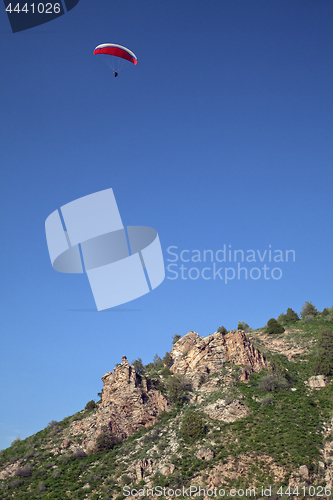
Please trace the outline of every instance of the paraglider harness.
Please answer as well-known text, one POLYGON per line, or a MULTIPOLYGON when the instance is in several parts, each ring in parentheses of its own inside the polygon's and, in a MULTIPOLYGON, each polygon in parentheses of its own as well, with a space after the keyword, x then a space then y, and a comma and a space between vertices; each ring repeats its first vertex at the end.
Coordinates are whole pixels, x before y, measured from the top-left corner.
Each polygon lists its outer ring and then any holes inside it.
POLYGON ((118 76, 118 72, 115 71, 113 72, 115 77, 116 77, 118 76))

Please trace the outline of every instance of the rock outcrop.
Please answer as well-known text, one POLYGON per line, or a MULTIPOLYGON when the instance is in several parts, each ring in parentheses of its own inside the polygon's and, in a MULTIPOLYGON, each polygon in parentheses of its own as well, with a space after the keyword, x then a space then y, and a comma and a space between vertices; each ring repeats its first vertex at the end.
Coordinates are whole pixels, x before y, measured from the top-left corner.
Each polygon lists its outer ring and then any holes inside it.
POLYGON ((316 375, 318 376, 313 376, 308 379, 309 380, 304 383, 307 385, 308 385, 310 389, 314 389, 318 390, 328 385, 328 381, 326 377, 323 375, 316 375))
POLYGON ((170 353, 173 360, 171 368, 172 372, 182 374, 192 379, 197 379, 199 375, 213 374, 220 372, 224 364, 228 362, 243 366, 242 380, 247 382, 249 373, 256 372, 268 366, 264 356, 252 345, 244 331, 238 330, 225 334, 218 332, 206 337, 201 337, 195 332, 190 332, 182 338, 175 344, 170 353))
POLYGON ((152 459, 143 459, 138 462, 135 468, 136 476, 136 478, 138 482, 142 480, 143 479, 145 475, 153 474, 154 471, 152 459))
MULTIPOLYGON (((108 372, 101 378, 104 384, 101 402, 96 410, 89 416, 72 424, 68 438, 77 435, 84 435, 81 447, 86 451, 95 448, 98 437, 103 431, 115 439, 122 440, 131 435, 141 426, 149 427, 157 421, 157 416, 163 411, 171 410, 171 404, 160 391, 149 387, 146 380, 141 378, 133 367, 123 355, 121 364, 117 365, 113 372, 108 372)), ((176 343, 170 353, 173 361, 171 368, 172 372, 184 375, 192 380, 194 390, 198 388, 202 375, 220 373, 224 364, 229 362, 234 364, 243 366, 242 380, 246 381, 251 373, 267 366, 264 356, 255 349, 244 332, 239 330, 225 335, 217 332, 207 337, 201 337, 195 332, 190 332, 176 343)), ((232 421, 247 414, 247 409, 239 402, 227 408, 221 407, 212 409, 214 415, 218 413, 221 420, 232 421)), ((63 442, 63 448, 70 447, 70 441, 63 442)))
POLYGON ((142 379, 136 372, 134 366, 131 366, 124 355, 121 364, 116 366, 113 373, 108 371, 102 378, 104 386, 103 389, 102 400, 97 410, 91 415, 83 420, 74 422, 70 431, 70 435, 84 434, 86 436, 81 445, 85 450, 94 449, 98 435, 104 432, 108 433, 113 438, 121 440, 131 435, 141 426, 149 427, 157 421, 157 416, 163 411, 170 411, 171 405, 159 390, 148 388, 146 380, 142 379))
POLYGON ((228 405, 225 400, 220 399, 204 407, 203 406, 203 410, 210 418, 223 421, 224 422, 233 422, 238 419, 246 417, 250 412, 249 408, 238 400, 233 401, 228 405))

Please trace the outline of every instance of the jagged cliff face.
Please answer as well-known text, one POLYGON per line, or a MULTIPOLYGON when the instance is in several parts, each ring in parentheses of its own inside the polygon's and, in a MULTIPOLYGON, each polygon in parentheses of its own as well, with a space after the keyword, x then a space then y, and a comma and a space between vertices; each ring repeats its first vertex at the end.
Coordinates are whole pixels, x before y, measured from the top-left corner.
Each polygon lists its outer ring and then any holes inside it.
POLYGON ((267 363, 264 356, 253 346, 244 332, 240 330, 229 332, 227 335, 217 332, 207 337, 201 337, 195 332, 190 332, 178 341, 171 350, 171 354, 173 361, 171 368, 172 372, 182 374, 196 381, 200 375, 219 373, 227 361, 236 365, 241 365, 243 369, 241 380, 246 381, 250 373, 259 371, 263 368, 267 368, 267 363))
POLYGON ((149 427, 155 423, 159 414, 163 411, 170 411, 171 405, 163 395, 157 390, 148 388, 146 380, 142 380, 136 373, 135 368, 131 366, 125 356, 123 356, 122 363, 115 368, 113 373, 109 372, 104 375, 102 379, 104 385, 103 390, 102 401, 97 411, 91 416, 73 424, 69 435, 86 434, 87 437, 82 444, 83 448, 88 450, 94 448, 98 435, 105 431, 115 438, 124 439, 135 432, 140 426, 149 427))
MULTIPOLYGON (((98 435, 103 432, 122 440, 131 435, 141 426, 150 427, 155 423, 159 414, 163 411, 169 411, 172 405, 161 392, 153 388, 148 388, 146 380, 137 375, 134 366, 130 366, 128 360, 123 355, 122 363, 115 368, 113 373, 108 371, 102 378, 103 386, 102 402, 94 414, 73 424, 70 432, 72 436, 83 434, 87 436, 82 443, 82 447, 87 450, 94 448, 98 435)), ((251 344, 244 332, 236 331, 225 335, 217 332, 207 337, 200 337, 196 332, 190 332, 178 341, 170 352, 174 361, 171 370, 175 373, 183 374, 192 380, 194 388, 199 386, 201 374, 219 373, 226 362, 245 366, 241 379, 246 380, 251 372, 258 371, 262 368, 267 366, 264 356, 256 349, 251 344)))

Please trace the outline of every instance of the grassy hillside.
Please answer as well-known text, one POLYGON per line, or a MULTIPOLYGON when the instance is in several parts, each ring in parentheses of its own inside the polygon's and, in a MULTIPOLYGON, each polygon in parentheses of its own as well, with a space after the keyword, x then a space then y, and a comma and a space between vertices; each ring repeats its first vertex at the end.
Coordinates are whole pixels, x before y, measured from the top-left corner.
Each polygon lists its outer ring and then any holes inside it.
MULTIPOLYGON (((62 500, 67 499, 124 499, 130 490, 159 487, 169 489, 196 487, 216 489, 216 497, 227 498, 232 487, 237 489, 231 498, 244 498, 247 487, 256 489, 256 498, 291 498, 287 489, 290 484, 294 498, 308 498, 325 493, 324 488, 332 474, 333 447, 333 361, 326 357, 333 334, 333 323, 328 315, 318 316, 283 325, 285 332, 268 335, 263 329, 247 331, 252 342, 269 360, 271 368, 252 374, 248 383, 239 382, 240 367, 226 363, 221 373, 207 376, 197 391, 193 391, 189 382, 173 374, 161 363, 159 358, 142 369, 144 376, 173 402, 172 412, 161 414, 157 423, 148 429, 144 428, 121 443, 116 443, 109 439, 100 439, 99 448, 88 456, 80 447, 84 435, 70 438, 76 446, 75 453, 64 445, 71 424, 98 410, 99 401, 95 408, 83 410, 59 422, 52 422, 43 430, 24 440, 15 440, 9 448, 0 452, 0 498, 24 500, 44 498, 62 500), (328 385, 319 390, 311 389, 306 383, 310 377, 317 374, 319 366, 326 366, 328 385), (224 411, 231 415, 247 407, 247 415, 229 422, 212 417, 213 412, 224 411), (260 489, 270 487, 272 492, 264 496, 260 489)), ((180 498, 187 496, 181 491, 180 498)))

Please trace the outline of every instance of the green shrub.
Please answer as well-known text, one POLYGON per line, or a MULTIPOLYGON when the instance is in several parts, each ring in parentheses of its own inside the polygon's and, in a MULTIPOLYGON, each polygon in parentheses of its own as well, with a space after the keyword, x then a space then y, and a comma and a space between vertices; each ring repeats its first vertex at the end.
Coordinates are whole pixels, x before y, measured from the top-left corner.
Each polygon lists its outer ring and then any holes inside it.
POLYGON ((282 333, 284 332, 284 328, 273 318, 272 318, 267 322, 267 326, 266 331, 268 334, 277 334, 282 333))
POLYGON ((38 477, 43 476, 47 474, 47 471, 43 469, 41 469, 37 470, 37 471, 33 473, 33 477, 38 477))
POLYGON ((204 436, 205 432, 205 426, 203 421, 201 417, 197 413, 193 412, 189 412, 182 420, 181 429, 181 435, 185 442, 192 443, 204 436))
POLYGON ((143 367, 143 373, 147 373, 152 371, 156 371, 154 365, 155 364, 151 362, 149 363, 143 367))
POLYGON ((162 360, 162 361, 165 366, 169 368, 172 366, 173 362, 173 360, 170 353, 168 352, 167 351, 165 355, 162 360))
POLYGON ((153 361, 154 367, 157 368, 161 366, 162 364, 162 360, 158 354, 155 354, 153 361))
POLYGON ((101 433, 97 438, 96 443, 96 447, 97 451, 106 451, 111 450, 114 446, 114 441, 111 436, 105 433, 101 433))
POLYGON ((174 410, 168 412, 164 411, 161 412, 158 417, 158 421, 162 424, 166 424, 166 422, 170 421, 176 415, 176 411, 174 410))
POLYGON ((262 406, 269 405, 274 403, 274 400, 272 396, 268 394, 269 395, 264 396, 260 401, 260 405, 262 406))
POLYGON ((324 308, 324 309, 321 314, 323 317, 328 316, 330 314, 328 308, 324 308))
POLYGON ((202 385, 207 381, 208 375, 207 373, 201 373, 199 377, 198 387, 202 387, 200 386, 202 385))
POLYGON ((231 404, 234 400, 235 399, 233 395, 229 395, 227 396, 226 396, 225 400, 225 404, 227 405, 231 404))
POLYGON ((154 430, 150 433, 145 435, 143 439, 144 444, 145 443, 149 443, 149 442, 157 440, 159 437, 159 431, 156 429, 152 429, 154 430))
POLYGON ((286 322, 291 323, 295 322, 299 320, 299 316, 298 315, 293 309, 289 308, 287 309, 286 318, 286 322))
POLYGON ((185 402, 188 391, 191 390, 191 385, 190 381, 183 376, 178 374, 170 377, 166 380, 165 384, 167 391, 167 396, 170 401, 179 406, 180 406, 185 402))
POLYGON ((285 314, 281 313, 277 320, 278 322, 279 323, 296 323, 299 319, 298 315, 294 310, 289 307, 288 306, 287 313, 285 314))
POLYGON ((122 479, 122 484, 127 485, 131 483, 132 481, 131 477, 129 475, 125 474, 124 476, 123 474, 121 481, 122 479))
POLYGON ((168 443, 165 441, 160 441, 158 445, 158 449, 161 454, 168 446, 168 443))
POLYGON ((322 375, 329 376, 333 374, 333 361, 328 359, 324 354, 320 354, 316 359, 313 364, 313 370, 316 375, 322 375))
POLYGON ((238 324, 237 329, 240 330, 246 331, 250 329, 249 325, 247 324, 243 321, 239 321, 238 324))
POLYGON ((141 357, 140 359, 139 357, 138 359, 133 361, 131 364, 133 366, 134 366, 136 373, 141 376, 142 375, 144 371, 144 368, 141 357))
POLYGON ((42 492, 46 490, 46 487, 44 483, 40 483, 38 486, 37 490, 38 492, 42 492))
POLYGON ((96 404, 94 400, 91 400, 86 404, 85 409, 85 410, 90 411, 96 408, 96 404))
POLYGON ((174 374, 173 373, 166 365, 161 371, 161 373, 165 378, 170 376, 174 374))
POLYGON ((172 343, 173 345, 177 343, 178 341, 179 339, 180 341, 181 336, 177 334, 175 334, 172 339, 172 343))
POLYGON ((286 314, 282 313, 277 317, 277 322, 281 324, 282 323, 287 323, 286 314))
POLYGON ((279 358, 275 356, 269 359, 269 361, 271 370, 276 377, 282 376, 288 380, 290 379, 290 376, 288 372, 287 372, 279 358))
POLYGON ((218 328, 217 332, 224 334, 228 333, 227 332, 227 329, 223 326, 222 326, 218 328))
POLYGON ((31 464, 29 464, 23 467, 18 467, 15 472, 15 476, 18 477, 27 477, 31 476, 32 472, 32 468, 33 468, 31 464))
POLYGON ((333 332, 325 329, 320 332, 319 335, 317 345, 319 352, 313 364, 313 370, 316 375, 320 375, 319 374, 328 376, 333 375, 333 332))
POLYGON ((79 448, 74 451, 73 456, 77 459, 81 459, 87 456, 84 450, 80 448, 79 448))
POLYGON ((59 424, 59 422, 54 420, 53 420, 48 424, 47 428, 52 429, 56 428, 59 424))
POLYGON ((288 382, 285 378, 281 376, 271 375, 267 375, 261 379, 258 386, 261 391, 266 392, 274 392, 278 390, 279 389, 287 389, 289 386, 288 382))
POLYGON ((23 484, 22 481, 18 480, 14 480, 10 482, 9 485, 10 488, 13 488, 21 486, 23 484))
POLYGON ((313 302, 308 302, 305 302, 301 310, 300 315, 303 320, 306 316, 316 316, 318 313, 317 309, 315 307, 312 303, 313 302))

